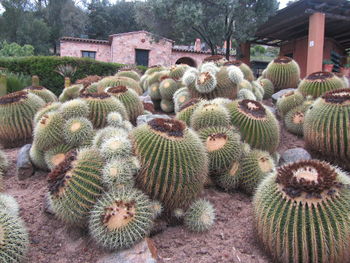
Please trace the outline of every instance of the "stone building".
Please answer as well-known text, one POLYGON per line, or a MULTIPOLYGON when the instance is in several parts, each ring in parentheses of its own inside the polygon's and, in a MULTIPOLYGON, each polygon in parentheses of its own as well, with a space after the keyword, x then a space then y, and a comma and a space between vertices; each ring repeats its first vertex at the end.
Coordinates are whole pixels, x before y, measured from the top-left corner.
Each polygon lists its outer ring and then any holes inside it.
POLYGON ((172 40, 162 37, 158 37, 146 31, 138 31, 134 32, 130 32, 110 35, 108 40, 101 40, 67 37, 60 38, 60 55, 72 57, 89 57, 100 61, 127 64, 133 64, 149 66, 156 65, 160 65, 169 66, 175 64, 185 63, 191 66, 196 66, 200 64, 204 58, 211 55, 211 51, 203 50, 200 39, 197 39, 194 46, 189 48, 185 47, 175 46, 172 40))

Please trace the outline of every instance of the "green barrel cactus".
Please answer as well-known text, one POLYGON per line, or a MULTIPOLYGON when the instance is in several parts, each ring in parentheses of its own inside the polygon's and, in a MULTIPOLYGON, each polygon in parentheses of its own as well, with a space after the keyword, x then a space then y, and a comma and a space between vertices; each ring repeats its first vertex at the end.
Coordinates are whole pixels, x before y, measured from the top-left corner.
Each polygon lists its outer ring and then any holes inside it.
POLYGON ((208 72, 214 75, 216 75, 216 74, 220 69, 215 63, 211 62, 205 62, 207 63, 203 63, 199 68, 200 72, 208 72))
POLYGON ((146 236, 148 235, 153 225, 154 212, 152 208, 152 201, 143 193, 139 190, 131 188, 122 188, 119 190, 105 193, 99 200, 93 208, 90 214, 89 225, 89 230, 91 235, 96 242, 103 247, 111 250, 128 248, 140 241, 146 236))
POLYGON ((348 212, 350 208, 350 191, 348 187, 350 180, 344 173, 327 163, 316 160, 305 160, 279 167, 274 173, 267 176, 259 186, 254 197, 254 209, 256 232, 259 239, 268 253, 272 255, 273 261, 290 263, 305 262, 348 262, 350 223, 348 216, 348 212))
POLYGON ((90 212, 97 200, 103 192, 102 175, 102 171, 104 166, 104 162, 98 150, 93 148, 85 148, 78 150, 73 150, 66 154, 65 160, 58 165, 48 176, 49 194, 51 205, 57 217, 66 222, 71 224, 83 226, 87 221, 90 212))
POLYGON ((44 87, 39 85, 39 79, 37 76, 33 76, 32 79, 32 86, 27 87, 23 90, 31 93, 32 93, 38 96, 44 100, 45 102, 46 103, 58 101, 58 99, 54 93, 44 87))
POLYGON ((242 100, 238 101, 234 101, 226 106, 229 112, 231 119, 231 124, 239 129, 243 140, 247 143, 252 147, 267 151, 271 153, 275 152, 279 144, 280 138, 279 125, 276 118, 270 110, 265 107, 260 103, 256 101, 250 100, 242 100))
POLYGON ((209 72, 202 72, 198 77, 196 83, 195 81, 195 86, 196 90, 200 93, 209 93, 213 91, 216 88, 217 82, 215 75, 209 72))
POLYGON ((49 112, 43 116, 37 124, 34 129, 33 136, 34 137, 33 142, 38 150, 45 151, 63 142, 64 138, 63 132, 65 120, 64 120, 59 112, 49 112))
POLYGON ((45 152, 44 155, 45 162, 47 166, 50 170, 52 170, 65 160, 65 155, 75 147, 70 145, 65 144, 61 144, 59 145, 58 145, 45 152))
POLYGON ((54 112, 58 110, 61 106, 61 103, 59 102, 50 102, 52 103, 47 103, 45 106, 38 110, 34 117, 33 122, 35 127, 36 124, 37 126, 37 124, 44 115, 50 112, 54 112))
POLYGON ((102 128, 106 126, 107 122, 107 115, 111 112, 118 112, 122 115, 124 119, 128 119, 127 111, 124 106, 120 101, 109 94, 104 92, 99 93, 89 93, 81 94, 80 97, 82 100, 86 101, 89 106, 90 111, 89 118, 93 124, 94 128, 102 128))
POLYGON ((198 106, 201 101, 202 103, 202 100, 195 98, 194 99, 190 99, 189 101, 185 103, 180 107, 179 111, 176 115, 176 119, 183 121, 188 125, 186 126, 190 126, 191 122, 191 118, 193 114, 193 113, 198 106))
POLYGON ((343 83, 340 78, 339 78, 334 74, 330 72, 316 72, 311 74, 301 81, 298 87, 298 91, 306 97, 307 96, 312 96, 313 98, 317 98, 329 91, 340 89, 343 89, 344 87, 343 83))
POLYGON ((215 210, 212 204, 208 201, 203 199, 199 199, 192 203, 188 210, 186 212, 184 216, 184 222, 186 227, 190 230, 196 232, 202 232, 207 231, 211 228, 215 221, 215 210))
POLYGON ((123 69, 119 71, 115 76, 120 77, 127 77, 139 82, 140 80, 140 76, 136 71, 129 69, 123 69))
POLYGON ((146 75, 150 75, 155 72, 159 71, 163 71, 165 68, 163 66, 159 65, 155 65, 151 66, 146 70, 144 74, 146 75))
POLYGON ((124 86, 118 86, 114 87, 106 88, 106 92, 110 94, 116 98, 121 102, 122 102, 124 106, 129 117, 129 120, 134 124, 136 124, 136 121, 138 116, 143 114, 144 108, 143 104, 135 91, 124 86))
POLYGON ((107 115, 107 122, 108 126, 117 127, 121 127, 123 124, 123 120, 124 122, 122 115, 118 112, 112 112, 107 115))
POLYGON ((80 99, 74 99, 66 102, 62 104, 59 110, 63 118, 67 120, 71 118, 75 118, 80 117, 88 118, 90 111, 89 105, 84 100, 80 99))
POLYGON ((240 162, 236 160, 233 160, 230 165, 228 169, 220 173, 215 179, 215 183, 219 186, 227 191, 229 191, 237 189, 240 185, 241 181, 240 172, 240 162))
POLYGON ((277 111, 281 117, 284 117, 286 113, 297 106, 301 105, 303 103, 305 99, 303 95, 300 92, 296 91, 290 91, 280 96, 282 97, 278 98, 276 105, 277 111))
POLYGON ((319 98, 310 106, 305 115, 303 131, 304 133, 304 138, 307 148, 318 152, 322 155, 344 161, 345 165, 350 159, 350 144, 348 143, 350 139, 349 129, 350 125, 350 89, 342 89, 340 90, 336 90, 326 93, 319 98))
POLYGON ((161 81, 159 87, 159 91, 162 99, 172 100, 174 94, 179 87, 178 83, 173 79, 171 78, 166 78, 161 81))
POLYGON ((191 127, 195 130, 197 130, 208 127, 214 127, 219 126, 228 127, 230 124, 230 116, 225 106, 209 102, 202 102, 194 111, 191 117, 190 123, 191 127))
POLYGON ((266 69, 266 72, 263 77, 268 79, 272 82, 274 87, 276 91, 289 88, 297 88, 300 80, 300 69, 298 63, 294 60, 288 57, 278 57, 270 62, 266 69))
POLYGON ((126 137, 128 136, 128 132, 126 129, 119 127, 112 127, 108 126, 104 128, 97 131, 93 139, 92 144, 95 147, 100 148, 103 143, 110 138, 115 137, 126 137))
POLYGON ((151 96, 152 101, 159 100, 161 100, 161 96, 159 88, 159 83, 155 83, 151 85, 148 87, 148 91, 150 98, 151 96))
POLYGON ((237 67, 243 72, 244 78, 250 82, 254 81, 255 79, 252 69, 246 64, 243 62, 239 60, 234 60, 236 61, 229 61, 223 65, 228 66, 233 65, 237 67))
POLYGON ((160 201, 166 211, 170 211, 176 208, 185 208, 198 196, 202 189, 207 176, 208 168, 208 160, 205 149, 197 134, 187 127, 184 122, 173 119, 166 119, 156 118, 143 125, 137 127, 132 131, 131 136, 133 143, 133 148, 141 163, 141 170, 136 176, 136 185, 145 192, 152 198, 160 201))
POLYGON ((162 99, 160 103, 161 110, 167 113, 175 112, 174 111, 174 104, 172 100, 162 99))
POLYGON ((191 99, 191 96, 189 91, 187 87, 184 87, 179 89, 174 93, 173 97, 174 107, 174 109, 175 113, 179 112, 181 107, 187 102, 191 99))
POLYGON ((0 262, 9 263, 15 263, 22 262, 26 257, 29 245, 29 240, 28 233, 22 220, 17 216, 13 215, 5 210, 0 209, 0 262))
POLYGON ((82 117, 77 117, 79 118, 72 118, 66 121, 64 125, 63 132, 65 141, 68 145, 77 147, 82 145, 84 144, 88 144, 92 141, 93 135, 93 126, 91 122, 87 119, 82 117))
POLYGON ((237 95, 237 99, 242 100, 248 99, 249 100, 257 100, 256 96, 255 95, 251 90, 244 88, 242 89, 240 89, 237 95))
POLYGON ((259 150, 252 150, 240 160, 240 167, 239 171, 240 183, 240 187, 246 194, 252 195, 255 191, 260 182, 270 173, 275 169, 274 161, 270 154, 267 152, 259 150))
POLYGON ((0 143, 6 148, 8 148, 20 146, 30 141, 32 136, 33 126, 32 121, 36 113, 39 109, 45 105, 45 102, 39 97, 33 94, 29 93, 25 91, 19 91, 0 97, 0 143))
POLYGON ((209 56, 203 59, 203 63, 206 63, 211 62, 218 66, 220 66, 224 65, 227 61, 225 57, 221 55, 211 55, 213 56, 209 56))
POLYGON ((126 77, 121 77, 111 76, 113 77, 108 77, 104 78, 98 82, 98 92, 104 92, 107 87, 124 86, 135 91, 138 95, 140 95, 144 92, 143 91, 138 81, 136 81, 133 79, 126 77))
POLYGON ((111 190, 115 189, 119 189, 122 187, 133 187, 135 182, 133 175, 135 174, 133 161, 130 157, 117 157, 110 160, 106 165, 103 171, 102 176, 103 183, 107 189, 111 190))
POLYGON ((65 87, 62 92, 60 96, 59 97, 59 101, 63 103, 64 102, 77 98, 78 98, 81 92, 84 88, 85 87, 81 84, 75 84, 77 85, 73 85, 65 87))
POLYGON ((289 111, 287 113, 284 118, 284 121, 286 130, 296 135, 303 136, 303 128, 305 116, 306 112, 313 102, 312 100, 307 100, 301 105, 297 106, 289 111))
POLYGON ((49 169, 45 160, 45 151, 38 149, 37 145, 34 142, 31 147, 29 153, 30 160, 35 167, 39 169, 44 171, 48 171, 49 169))
POLYGON ((252 91, 255 96, 257 100, 258 101, 262 101, 263 99, 264 94, 264 90, 263 88, 258 81, 254 81, 250 84, 252 84, 252 91))
POLYGON ((264 93, 263 99, 267 99, 271 98, 271 97, 274 93, 274 86, 272 82, 268 79, 264 78, 259 78, 258 80, 259 84, 263 87, 264 93))
POLYGON ((175 80, 180 80, 183 76, 187 69, 189 69, 189 66, 185 64, 176 64, 178 65, 173 65, 169 70, 169 77, 175 80))
POLYGON ((110 160, 119 157, 123 158, 128 157, 130 157, 132 153, 132 146, 130 141, 127 137, 121 136, 116 136, 109 138, 102 143, 100 151, 102 156, 105 160, 110 160))
POLYGON ((247 81, 249 80, 243 79, 238 85, 239 90, 246 89, 250 90, 251 92, 253 89, 251 82, 247 81))
POLYGON ((209 163, 209 171, 211 176, 215 177, 219 174, 227 170, 230 166, 233 161, 237 161, 240 159, 242 150, 241 144, 240 135, 236 130, 231 127, 214 126, 214 127, 203 128, 198 131, 199 136, 206 148, 208 153, 209 163))
POLYGON ((0 210, 5 211, 14 216, 19 216, 20 207, 16 200, 13 196, 4 193, 0 193, 0 210))

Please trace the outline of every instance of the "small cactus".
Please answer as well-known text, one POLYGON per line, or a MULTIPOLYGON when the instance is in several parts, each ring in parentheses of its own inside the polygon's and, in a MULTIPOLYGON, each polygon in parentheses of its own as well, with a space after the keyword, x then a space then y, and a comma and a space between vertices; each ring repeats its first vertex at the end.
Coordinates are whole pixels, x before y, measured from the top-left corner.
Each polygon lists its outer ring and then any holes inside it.
POLYGON ((103 143, 110 138, 118 136, 119 137, 126 137, 128 136, 128 132, 126 129, 119 127, 106 127, 97 131, 95 137, 93 138, 92 145, 95 147, 100 148, 103 143))
POLYGON ((59 110, 63 118, 67 120, 71 118, 80 117, 88 118, 88 117, 90 113, 89 105, 83 100, 79 99, 73 99, 62 104, 59 110))
POLYGON ((117 157, 123 158, 131 156, 132 151, 132 147, 131 143, 128 138, 127 138, 123 136, 115 136, 104 141, 101 146, 101 154, 105 160, 109 160, 113 159, 117 157))
POLYGON ((65 156, 68 152, 74 148, 74 146, 69 145, 65 144, 61 144, 59 145, 58 145, 45 152, 44 155, 45 162, 47 166, 51 171, 61 163, 65 160, 65 156))
POLYGON ((116 157, 108 162, 105 167, 102 174, 102 179, 104 184, 109 190, 114 189, 118 189, 121 187, 133 187, 134 185, 134 180, 133 175, 134 175, 132 167, 132 160, 128 157, 116 157))
POLYGON ((38 110, 34 117, 33 123, 35 127, 36 126, 42 117, 46 114, 50 112, 54 112, 58 110, 61 106, 61 103, 59 102, 50 102, 52 103, 47 103, 45 106, 38 110))
POLYGON ((199 104, 199 105, 194 111, 191 117, 190 123, 191 127, 195 130, 198 130, 203 128, 221 126, 226 127, 230 125, 230 118, 229 114, 227 110, 224 106, 212 103, 210 101, 208 102, 203 102, 199 104))
POLYGON ((93 136, 93 126, 91 122, 87 119, 82 117, 78 118, 72 118, 66 121, 63 132, 64 134, 64 139, 67 144, 73 146, 79 146, 85 144, 89 144, 89 141, 91 141, 93 136))
POLYGON ((284 94, 279 98, 278 99, 276 105, 278 113, 283 117, 284 117, 286 113, 295 107, 301 105, 304 101, 305 99, 301 93, 297 91, 291 91, 284 94))
POLYGON ((191 122, 191 118, 195 110, 199 105, 199 103, 203 100, 197 99, 190 99, 190 100, 183 104, 180 108, 176 115, 176 119, 183 121, 188 125, 186 126, 190 126, 191 122))
POLYGON ((26 87, 24 90, 28 92, 36 95, 43 99, 45 102, 46 103, 58 101, 58 100, 55 94, 49 90, 44 87, 39 85, 39 80, 38 76, 33 76, 32 79, 32 86, 26 87))
POLYGON ((184 218, 184 222, 186 227, 190 230, 196 232, 203 232, 207 231, 211 228, 215 221, 215 210, 213 206, 209 201, 200 199, 200 200, 195 201, 186 212, 184 218))

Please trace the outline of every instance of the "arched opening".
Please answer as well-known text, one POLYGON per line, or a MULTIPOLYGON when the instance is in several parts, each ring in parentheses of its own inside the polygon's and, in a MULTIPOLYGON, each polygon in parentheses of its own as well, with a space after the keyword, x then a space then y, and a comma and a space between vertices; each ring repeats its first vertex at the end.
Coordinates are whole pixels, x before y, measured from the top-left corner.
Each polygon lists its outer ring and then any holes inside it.
POLYGON ((189 57, 183 57, 179 59, 174 63, 177 64, 186 64, 192 67, 196 67, 196 63, 195 60, 189 57))

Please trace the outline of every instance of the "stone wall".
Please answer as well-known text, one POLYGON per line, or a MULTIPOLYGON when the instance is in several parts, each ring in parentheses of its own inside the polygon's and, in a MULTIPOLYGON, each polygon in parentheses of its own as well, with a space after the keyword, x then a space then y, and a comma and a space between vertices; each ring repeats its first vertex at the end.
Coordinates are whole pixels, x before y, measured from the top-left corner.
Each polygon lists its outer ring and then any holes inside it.
POLYGON ((80 42, 70 41, 61 40, 60 45, 60 55, 62 56, 77 57, 82 57, 82 51, 95 51, 96 53, 96 60, 106 62, 111 62, 111 51, 110 53, 111 48, 110 45, 106 44, 94 43, 80 42))
POLYGON ((113 40, 112 39, 111 52, 111 61, 116 62, 127 64, 136 64, 136 49, 149 50, 149 66, 161 64, 160 65, 168 66, 172 63, 171 59, 172 45, 173 42, 170 40, 162 38, 157 41, 153 39, 151 34, 147 32, 143 31, 133 32, 118 34, 110 36, 113 40))

